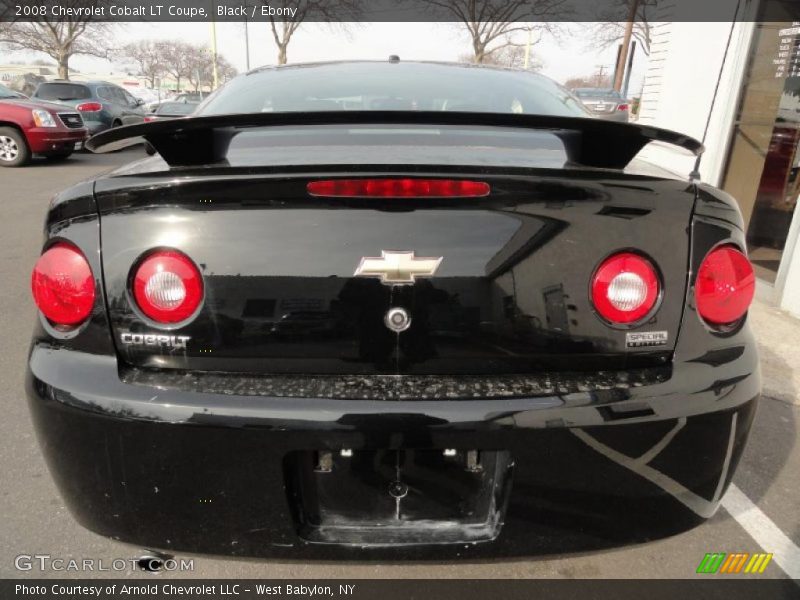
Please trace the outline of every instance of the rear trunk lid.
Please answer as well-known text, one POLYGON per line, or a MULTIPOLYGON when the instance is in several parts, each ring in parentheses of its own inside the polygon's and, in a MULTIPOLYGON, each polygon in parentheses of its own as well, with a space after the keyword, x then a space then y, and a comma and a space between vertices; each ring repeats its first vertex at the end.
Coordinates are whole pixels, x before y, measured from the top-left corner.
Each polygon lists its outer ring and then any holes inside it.
POLYGON ((261 149, 256 160, 245 142, 226 167, 165 171, 158 160, 97 181, 96 192, 101 214, 103 268, 111 324, 122 361, 131 366, 232 372, 332 374, 490 374, 619 369, 668 363, 678 334, 686 288, 690 221, 695 189, 685 181, 597 169, 565 169, 555 149, 542 148, 536 166, 512 167, 499 152, 486 165, 456 166, 464 149, 450 148, 456 157, 434 163, 430 149, 420 147, 392 164, 371 164, 363 159, 381 154, 361 145, 336 155, 342 164, 262 167, 273 156, 261 149), (165 329, 143 317, 132 298, 130 283, 136 260, 154 248, 176 248, 190 257, 202 271, 206 298, 195 320, 176 329, 165 329), (626 248, 645 253, 661 272, 663 291, 658 310, 649 321, 633 328, 612 328, 595 313, 588 288, 595 269, 606 256, 626 248), (485 181, 492 192, 483 198, 388 198, 354 199, 310 197, 307 182, 340 177, 442 177, 485 181), (435 276, 400 286, 353 275, 363 259, 380 257, 384 251, 413 251, 416 257, 442 258, 435 276), (411 327, 396 334, 383 321, 391 307, 403 307, 411 317, 411 327), (630 334, 659 332, 659 345, 632 344, 630 334), (168 339, 172 336, 186 337, 185 344, 168 339))

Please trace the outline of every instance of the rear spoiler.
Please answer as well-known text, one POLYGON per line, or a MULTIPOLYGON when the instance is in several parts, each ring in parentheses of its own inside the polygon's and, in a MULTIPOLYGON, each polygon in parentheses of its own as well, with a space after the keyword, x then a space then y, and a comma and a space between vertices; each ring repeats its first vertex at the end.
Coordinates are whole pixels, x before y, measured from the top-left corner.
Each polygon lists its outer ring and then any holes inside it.
POLYGON ((563 141, 569 162, 588 167, 623 169, 645 145, 653 141, 666 143, 681 147, 698 156, 704 151, 703 145, 693 138, 671 131, 653 127, 589 118, 520 114, 431 111, 331 111, 327 112, 294 112, 239 114, 188 117, 109 129, 89 139, 85 146, 92 151, 109 152, 142 142, 142 138, 151 144, 170 166, 191 166, 208 165, 224 161, 232 138, 245 129, 284 126, 361 125, 390 125, 471 126, 527 129, 552 132, 563 141))

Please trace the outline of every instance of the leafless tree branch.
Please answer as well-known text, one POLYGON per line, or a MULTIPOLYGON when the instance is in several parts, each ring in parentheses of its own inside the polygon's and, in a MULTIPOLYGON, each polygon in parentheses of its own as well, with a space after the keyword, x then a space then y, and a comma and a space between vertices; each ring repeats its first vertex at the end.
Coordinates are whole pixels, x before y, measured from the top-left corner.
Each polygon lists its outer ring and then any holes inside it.
MULTIPOLYGON (((293 9, 294 16, 270 16, 270 27, 273 38, 278 50, 277 60, 278 64, 286 64, 288 59, 287 50, 293 35, 304 22, 311 20, 331 24, 337 24, 342 27, 348 22, 357 22, 363 14, 365 0, 283 0, 278 4, 283 8, 293 9)), ((261 4, 276 6, 275 0, 260 0, 261 4)))
POLYGON ((155 87, 155 82, 158 77, 166 72, 166 66, 170 61, 170 56, 164 42, 155 40, 138 40, 140 41, 130 43, 114 53, 114 57, 119 59, 132 61, 136 64, 139 74, 148 79, 151 88, 155 87))
POLYGON ((446 18, 462 23, 470 35, 473 49, 474 62, 481 63, 496 50, 500 50, 512 44, 508 39, 511 34, 526 31, 539 31, 553 28, 547 20, 562 20, 572 12, 568 0, 425 0, 433 9, 446 18), (505 39, 504 43, 491 47, 500 39, 505 39))
MULTIPOLYGON (((598 49, 605 49, 620 42, 624 36, 625 26, 632 0, 613 0, 611 6, 607 3, 603 4, 604 9, 597 14, 597 22, 586 25, 589 42, 587 48, 598 49)), ((632 35, 643 52, 649 56, 651 43, 651 23, 658 0, 638 0, 632 35)))
MULTIPOLYGON (((43 53, 57 61, 60 79, 69 79, 69 61, 73 55, 87 55, 108 58, 112 42, 113 33, 117 27, 113 24, 93 22, 90 16, 71 16, 55 21, 26 22, 22 21, 4 21, 0 23, 0 45, 10 49, 24 49, 43 53)), ((86 7, 86 2, 81 0, 65 0, 60 4, 66 8, 86 7)), ((106 4, 105 0, 96 0, 92 5, 99 6, 106 4)))

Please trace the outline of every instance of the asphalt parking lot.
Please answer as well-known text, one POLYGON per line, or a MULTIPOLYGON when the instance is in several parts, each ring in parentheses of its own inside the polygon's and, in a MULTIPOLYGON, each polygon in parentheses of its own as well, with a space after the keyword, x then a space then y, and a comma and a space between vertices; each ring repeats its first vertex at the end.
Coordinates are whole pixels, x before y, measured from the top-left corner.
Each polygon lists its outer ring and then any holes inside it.
MULTIPOLYGON (((545 559, 411 564, 308 562, 229 560, 202 556, 194 557, 195 571, 188 573, 162 574, 155 577, 386 578, 597 578, 692 578, 705 552, 775 552, 775 558, 761 577, 800 579, 800 448, 797 443, 800 420, 800 355, 795 346, 800 336, 800 322, 758 302, 751 313, 763 352, 765 389, 748 447, 734 479, 735 486, 723 502, 723 507, 706 525, 678 536, 642 545, 577 556, 553 556, 545 559)), ((43 219, 50 197, 64 187, 144 156, 141 146, 111 155, 78 154, 61 164, 38 161, 25 169, 0 169, 0 340, 0 384, 2 408, 0 423, 0 453, 2 465, 0 484, 0 540, 0 577, 25 577, 34 574, 16 571, 13 559, 20 554, 44 554, 68 558, 131 558, 139 550, 88 532, 73 521, 57 493, 38 448, 24 397, 23 382, 27 349, 35 312, 29 291, 30 270, 41 248, 43 219)), ((102 573, 102 575, 154 577, 140 572, 102 573)), ((65 576, 50 572, 35 576, 65 576)))

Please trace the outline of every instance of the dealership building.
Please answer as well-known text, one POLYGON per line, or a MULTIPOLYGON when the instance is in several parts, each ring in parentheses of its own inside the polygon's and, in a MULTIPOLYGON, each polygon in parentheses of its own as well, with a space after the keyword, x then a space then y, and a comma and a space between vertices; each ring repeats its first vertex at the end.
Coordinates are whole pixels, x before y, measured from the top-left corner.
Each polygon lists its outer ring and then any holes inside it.
MULTIPOLYGON (((736 198, 744 217, 750 255, 758 276, 758 296, 800 318, 800 212, 797 208, 800 191, 800 4, 797 0, 718 0, 719 22, 688 22, 680 20, 681 11, 697 0, 676 0, 661 4, 651 19, 651 50, 643 85, 639 123, 673 129, 705 141, 706 150, 699 168, 701 180, 721 188, 736 198)), ((640 155, 684 176, 693 171, 696 159, 661 146, 651 145, 640 155)))

